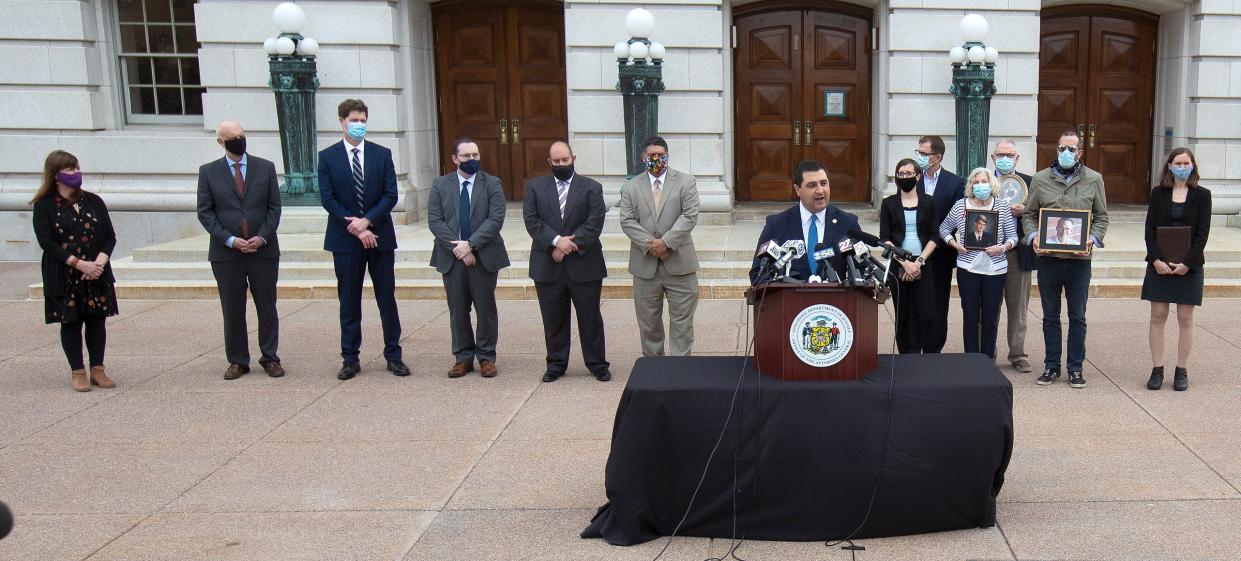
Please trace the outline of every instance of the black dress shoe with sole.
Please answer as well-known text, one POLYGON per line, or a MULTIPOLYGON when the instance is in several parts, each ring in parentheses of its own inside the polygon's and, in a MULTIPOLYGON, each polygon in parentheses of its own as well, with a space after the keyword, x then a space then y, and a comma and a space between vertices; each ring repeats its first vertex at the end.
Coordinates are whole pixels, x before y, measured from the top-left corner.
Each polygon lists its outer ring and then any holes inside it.
POLYGON ((1164 367, 1153 367, 1146 386, 1148 390, 1157 390, 1161 389, 1164 379, 1164 367))
POLYGON ((350 363, 344 363, 337 375, 338 380, 348 380, 354 377, 361 372, 360 363, 354 362, 350 363))
POLYGON ((597 381, 604 382, 609 382, 612 378, 610 370, 603 370, 594 374, 597 381))
POLYGON ((1189 382, 1188 384, 1187 370, 1184 368, 1176 367, 1174 371, 1174 380, 1173 387, 1174 391, 1186 391, 1188 388, 1189 382))
POLYGON ((550 371, 546 371, 542 378, 542 382, 554 382, 564 375, 564 373, 559 373, 550 371))
POLYGON ((387 369, 395 375, 403 377, 411 374, 410 370, 402 360, 391 360, 387 362, 387 369))

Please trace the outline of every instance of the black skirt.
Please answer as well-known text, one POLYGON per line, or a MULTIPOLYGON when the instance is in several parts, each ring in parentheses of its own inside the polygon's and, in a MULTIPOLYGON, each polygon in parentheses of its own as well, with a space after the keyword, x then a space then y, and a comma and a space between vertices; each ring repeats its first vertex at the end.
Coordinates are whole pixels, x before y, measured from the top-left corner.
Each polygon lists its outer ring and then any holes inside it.
POLYGON ((1152 265, 1148 264, 1142 289, 1141 298, 1148 301, 1200 306, 1202 302, 1203 294, 1204 277, 1202 268, 1192 269, 1184 275, 1161 275, 1157 273, 1152 265))

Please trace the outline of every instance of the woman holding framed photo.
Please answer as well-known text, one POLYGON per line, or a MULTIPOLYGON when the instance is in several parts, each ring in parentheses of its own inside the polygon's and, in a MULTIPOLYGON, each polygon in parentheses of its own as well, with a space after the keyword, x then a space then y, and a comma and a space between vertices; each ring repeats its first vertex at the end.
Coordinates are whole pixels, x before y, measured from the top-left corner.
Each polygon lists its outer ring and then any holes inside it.
POLYGON ((981 166, 973 170, 966 178, 966 198, 957 201, 940 226, 939 233, 943 241, 958 251, 957 262, 957 281, 963 315, 964 350, 968 353, 982 353, 994 360, 996 356, 996 342, 1000 307, 1003 301, 1008 263, 1005 253, 1016 246, 1017 235, 1008 201, 994 196, 991 172, 981 166))
POLYGON ((1150 390, 1161 389, 1164 376, 1164 332, 1171 302, 1177 304, 1177 318, 1179 327, 1177 363, 1174 373, 1173 390, 1184 391, 1189 387, 1186 364, 1192 349, 1194 309, 1202 303, 1204 251, 1210 233, 1212 206, 1211 192, 1198 184, 1199 176, 1194 155, 1188 148, 1175 148, 1167 158, 1160 182, 1151 192, 1145 226, 1148 265, 1140 298, 1151 302, 1149 337, 1153 367, 1147 385, 1150 390))
POLYGON ((906 158, 897 163, 894 180, 900 191, 882 200, 881 205, 879 235, 880 242, 886 245, 904 249, 916 257, 914 261, 892 260, 901 267, 892 270, 896 313, 896 343, 900 354, 919 354, 934 349, 935 342, 941 338, 946 325, 937 325, 931 254, 935 251, 938 226, 935 222, 933 197, 916 189, 921 173, 913 159, 906 158))

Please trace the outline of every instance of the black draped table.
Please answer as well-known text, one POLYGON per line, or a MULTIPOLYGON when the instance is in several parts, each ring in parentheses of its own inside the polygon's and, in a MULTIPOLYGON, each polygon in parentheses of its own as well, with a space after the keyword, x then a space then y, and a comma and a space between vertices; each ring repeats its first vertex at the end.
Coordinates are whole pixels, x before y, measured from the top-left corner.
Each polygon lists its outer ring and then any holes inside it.
MULTIPOLYGON (((581 537, 602 538, 615 545, 632 545, 672 534, 683 516, 732 405, 732 416, 687 519, 677 535, 707 537, 802 541, 844 538, 863 521, 884 457, 892 356, 882 355, 877 370, 858 381, 783 382, 747 369, 734 403, 732 399, 745 357, 655 357, 638 359, 618 407, 605 482, 608 503, 601 507, 581 537)), ((1013 448, 1012 385, 983 354, 898 355, 884 473, 868 519, 855 539, 991 526, 995 523, 996 501, 1013 448)))

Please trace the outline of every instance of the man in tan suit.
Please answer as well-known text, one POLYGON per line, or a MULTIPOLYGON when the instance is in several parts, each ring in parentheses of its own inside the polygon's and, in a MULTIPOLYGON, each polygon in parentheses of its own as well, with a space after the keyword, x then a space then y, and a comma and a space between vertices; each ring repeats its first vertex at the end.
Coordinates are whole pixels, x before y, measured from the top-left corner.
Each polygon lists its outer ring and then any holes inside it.
POLYGON ((697 304, 699 289, 696 272, 699 266, 691 234, 697 220, 699 200, 694 176, 668 168, 668 146, 663 138, 656 136, 646 141, 643 153, 645 172, 627 181, 621 190, 620 221, 622 229, 631 241, 629 272, 633 275, 635 309, 640 330, 644 356, 664 356, 663 299, 668 301, 671 336, 668 345, 668 354, 675 356, 688 356, 693 348, 693 319, 697 304))

